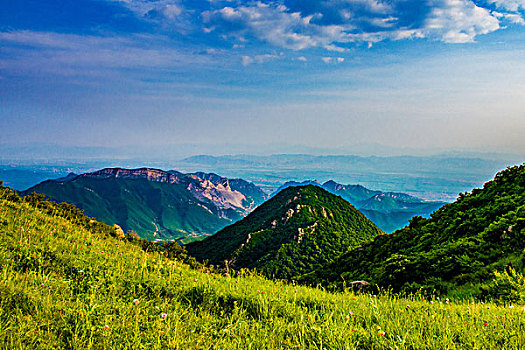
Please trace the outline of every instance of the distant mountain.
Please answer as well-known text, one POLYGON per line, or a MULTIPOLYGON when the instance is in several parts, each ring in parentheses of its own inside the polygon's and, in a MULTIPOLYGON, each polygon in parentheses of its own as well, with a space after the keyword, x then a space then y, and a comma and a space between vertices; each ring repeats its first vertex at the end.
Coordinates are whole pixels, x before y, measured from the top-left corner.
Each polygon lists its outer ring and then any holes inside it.
POLYGON ((450 202, 457 198, 457 194, 479 186, 491 179, 498 170, 523 161, 523 156, 510 159, 506 157, 494 155, 493 159, 469 157, 462 154, 427 156, 372 156, 338 155, 277 154, 268 156, 246 155, 211 156, 205 155, 189 157, 180 161, 180 167, 221 173, 227 176, 236 176, 253 181, 270 192, 274 192, 282 183, 291 179, 302 181, 308 179, 316 179, 322 182, 333 180, 339 183, 357 183, 369 188, 393 192, 403 192, 428 200, 436 200, 450 202))
POLYGON ((351 249, 333 262, 304 277, 302 282, 313 283, 335 284, 343 279, 347 281, 362 280, 385 287, 391 287, 396 291, 414 292, 421 288, 429 292, 448 293, 452 292, 466 297, 470 295, 476 296, 489 289, 487 283, 492 279, 494 270, 503 271, 508 265, 522 272, 525 260, 525 165, 509 168, 497 174, 493 181, 486 183, 482 189, 475 189, 469 194, 462 194, 455 202, 446 205, 433 213, 428 220, 418 216, 412 219, 409 226, 390 235, 377 236, 370 242, 357 249, 351 249))
POLYGON ((79 175, 71 174, 64 178, 45 181, 21 193, 25 195, 35 192, 44 194, 55 201, 71 203, 84 210, 86 214, 94 217, 110 225, 117 224, 125 230, 134 230, 143 237, 151 239, 170 239, 213 233, 245 216, 266 199, 266 194, 255 185, 240 179, 227 179, 214 174, 199 173, 185 174, 175 171, 165 171, 147 168, 135 169, 107 168, 98 171, 79 175))
POLYGON ((330 261, 350 248, 358 245, 383 232, 349 203, 343 199, 330 193, 318 186, 303 186, 286 188, 267 201, 242 220, 199 242, 194 242, 186 245, 189 253, 200 260, 208 260, 212 264, 224 266, 225 263, 234 268, 254 268, 268 276, 280 278, 290 278, 306 273, 330 261))
POLYGON ((282 185, 273 195, 286 188, 294 186, 302 186, 308 184, 321 187, 333 194, 340 196, 349 202, 362 212, 363 214, 385 232, 390 233, 407 225, 412 217, 418 215, 426 217, 435 210, 447 203, 436 201, 425 201, 419 198, 403 193, 389 192, 385 192, 370 190, 360 185, 343 185, 331 180, 321 184, 315 180, 308 180, 303 182, 289 181, 282 185))

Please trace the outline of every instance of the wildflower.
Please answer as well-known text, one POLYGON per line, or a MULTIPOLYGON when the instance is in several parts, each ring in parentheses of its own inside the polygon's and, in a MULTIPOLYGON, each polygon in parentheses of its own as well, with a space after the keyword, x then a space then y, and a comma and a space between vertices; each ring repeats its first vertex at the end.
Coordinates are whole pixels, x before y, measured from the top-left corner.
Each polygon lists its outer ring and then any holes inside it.
POLYGON ((433 301, 431 299, 430 304, 433 304, 433 301))
POLYGON ((260 292, 261 295, 267 294, 264 292, 260 292))
POLYGON ((19 241, 16 242, 19 244, 23 243, 19 240, 19 241))
POLYGON ((351 318, 347 315, 346 318, 348 320, 351 318))
POLYGON ((44 283, 41 283, 41 287, 44 287, 44 283))
POLYGON ((167 314, 166 313, 162 313, 161 316, 162 319, 166 319, 167 318, 167 314))
POLYGON ((134 304, 132 305, 136 305, 135 306, 139 304, 139 300, 138 299, 134 299, 132 303, 134 304))
POLYGON ((354 313, 351 311, 349 311, 349 315, 353 315, 354 313))
POLYGON ((357 298, 352 298, 353 301, 357 300, 355 299, 357 298))
POLYGON ((199 280, 196 278, 194 278, 194 282, 197 282, 199 280))
POLYGON ((296 290, 295 288, 294 293, 297 293, 297 289, 296 290))
POLYGON ((488 325, 488 322, 486 321, 484 321, 483 325, 486 326, 488 325))
POLYGON ((409 309, 412 307, 410 305, 406 305, 406 308, 409 309))
POLYGON ((510 305, 509 308, 514 308, 514 305, 510 305))
POLYGON ((386 334, 384 331, 380 330, 379 332, 378 330, 378 335, 383 336, 386 334))
POLYGON ((103 328, 104 330, 108 330, 109 328, 109 326, 108 325, 104 325, 103 328))
POLYGON ((463 322, 463 325, 467 325, 467 322, 463 322))

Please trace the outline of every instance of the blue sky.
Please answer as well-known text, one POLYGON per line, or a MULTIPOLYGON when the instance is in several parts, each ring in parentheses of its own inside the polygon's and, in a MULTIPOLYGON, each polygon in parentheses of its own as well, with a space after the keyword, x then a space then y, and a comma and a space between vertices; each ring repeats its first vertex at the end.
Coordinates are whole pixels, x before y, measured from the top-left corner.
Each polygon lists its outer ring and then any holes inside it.
POLYGON ((318 0, 248 1, 224 0, 0 0, 0 118, 2 122, 0 144, 51 143, 82 146, 106 146, 184 144, 244 144, 263 147, 278 143, 327 148, 341 148, 362 143, 378 143, 386 146, 433 149, 465 149, 525 153, 525 0, 318 0))

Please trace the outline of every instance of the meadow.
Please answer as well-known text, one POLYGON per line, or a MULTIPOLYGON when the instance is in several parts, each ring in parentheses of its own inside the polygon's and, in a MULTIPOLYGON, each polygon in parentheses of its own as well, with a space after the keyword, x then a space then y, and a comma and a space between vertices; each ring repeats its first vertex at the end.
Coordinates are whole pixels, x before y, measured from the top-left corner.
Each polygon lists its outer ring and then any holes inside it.
POLYGON ((0 188, 0 349, 321 349, 519 349, 525 346, 525 309, 523 305, 500 304, 417 294, 402 297, 385 292, 374 295, 346 290, 336 293, 286 282, 269 280, 248 271, 236 273, 211 269, 201 265, 190 266, 180 261, 168 257, 166 252, 149 248, 103 232, 98 224, 87 218, 73 220, 56 207, 43 207, 19 198, 8 189, 0 188))

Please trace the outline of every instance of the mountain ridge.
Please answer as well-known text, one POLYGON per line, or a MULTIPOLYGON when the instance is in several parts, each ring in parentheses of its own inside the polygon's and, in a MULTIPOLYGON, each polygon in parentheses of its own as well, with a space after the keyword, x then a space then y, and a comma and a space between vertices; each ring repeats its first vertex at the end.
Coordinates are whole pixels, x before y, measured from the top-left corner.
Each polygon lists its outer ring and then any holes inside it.
POLYGON ((202 179, 194 174, 186 174, 173 170, 167 171, 151 168, 124 169, 120 168, 106 168, 96 171, 43 182, 20 193, 25 196, 35 191, 50 196, 53 200, 73 203, 90 215, 110 224, 118 224, 125 230, 135 230, 145 237, 152 239, 169 239, 206 234, 212 234, 224 226, 245 216, 266 198, 266 194, 255 185, 241 179, 233 179, 234 189, 230 187, 230 180, 215 174, 204 174, 208 179, 202 179))
POLYGON ((383 232, 348 202, 317 186, 309 185, 305 186, 286 188, 261 205, 246 217, 200 242, 194 242, 185 246, 190 254, 200 260, 206 260, 215 265, 226 265, 233 268, 254 268, 266 275, 278 278, 291 278, 309 271, 325 262, 329 261, 345 251, 350 247, 361 243, 383 232))

